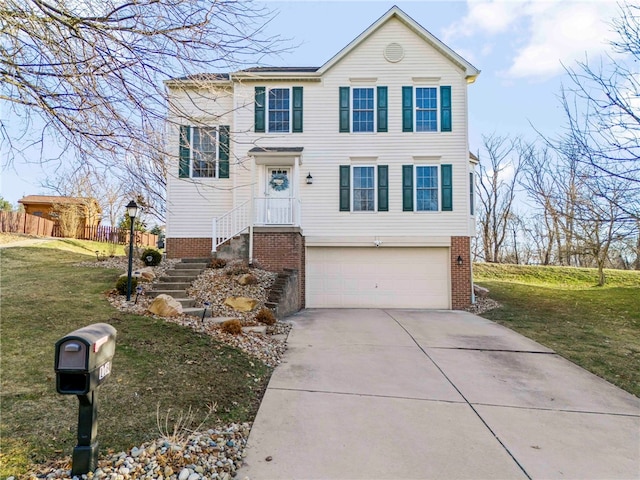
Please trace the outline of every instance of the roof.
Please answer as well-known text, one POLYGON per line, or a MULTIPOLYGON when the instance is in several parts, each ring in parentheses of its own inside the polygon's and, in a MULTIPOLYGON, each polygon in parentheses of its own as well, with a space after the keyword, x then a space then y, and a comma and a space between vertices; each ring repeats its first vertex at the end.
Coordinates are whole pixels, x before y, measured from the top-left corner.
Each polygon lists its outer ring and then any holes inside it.
POLYGON ((95 202, 97 205, 97 200, 91 197, 78 197, 56 196, 32 195, 28 195, 17 201, 23 205, 34 204, 52 204, 50 205, 59 204, 75 204, 82 205, 88 202, 95 202))
POLYGON ((279 72, 306 73, 310 73, 317 72, 320 67, 252 67, 244 69, 239 72, 258 72, 262 73, 271 72, 279 72))

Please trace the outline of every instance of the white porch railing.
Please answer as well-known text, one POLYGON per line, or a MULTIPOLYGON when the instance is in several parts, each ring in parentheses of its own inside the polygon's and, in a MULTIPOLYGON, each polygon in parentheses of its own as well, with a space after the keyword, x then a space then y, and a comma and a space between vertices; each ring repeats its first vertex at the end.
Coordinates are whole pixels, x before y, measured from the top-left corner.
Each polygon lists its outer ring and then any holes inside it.
POLYGON ((217 252, 217 247, 232 238, 240 234, 250 226, 250 202, 249 200, 218 218, 214 218, 212 227, 213 251, 217 252))
POLYGON ((255 197, 255 225, 299 225, 300 208, 300 204, 299 200, 293 197, 255 197))
MULTIPOLYGON (((255 197, 254 202, 254 225, 266 226, 271 225, 279 225, 300 226, 300 203, 299 199, 291 197, 280 198, 268 197, 255 197)), ((251 226, 251 201, 247 201, 218 218, 214 218, 212 228, 213 250, 215 253, 218 247, 230 239, 242 233, 251 226)))

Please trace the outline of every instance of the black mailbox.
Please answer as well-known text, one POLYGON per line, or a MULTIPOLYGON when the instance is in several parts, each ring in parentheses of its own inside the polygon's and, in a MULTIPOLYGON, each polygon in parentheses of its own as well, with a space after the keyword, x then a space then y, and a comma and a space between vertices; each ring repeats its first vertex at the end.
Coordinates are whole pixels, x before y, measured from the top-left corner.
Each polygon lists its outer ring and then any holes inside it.
POLYGON ((108 378, 111 372, 111 364, 115 351, 116 328, 104 323, 96 323, 74 331, 57 341, 55 347, 55 358, 56 388, 58 393, 62 394, 85 395, 91 392, 108 378))

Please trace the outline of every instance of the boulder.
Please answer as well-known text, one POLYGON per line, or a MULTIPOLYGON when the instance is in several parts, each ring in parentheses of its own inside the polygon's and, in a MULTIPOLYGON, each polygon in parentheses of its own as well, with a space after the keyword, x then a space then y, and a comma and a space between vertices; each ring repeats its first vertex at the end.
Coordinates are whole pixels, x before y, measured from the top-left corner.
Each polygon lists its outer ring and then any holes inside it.
POLYGON ((140 277, 146 281, 151 282, 155 280, 156 276, 151 267, 145 267, 138 270, 136 271, 140 273, 140 277))
POLYGON ((489 290, 485 288, 475 284, 474 283, 473 290, 476 297, 485 298, 489 295, 489 290))
POLYGON ((159 294, 148 307, 148 311, 159 316, 166 317, 171 317, 179 315, 183 313, 182 306, 179 302, 172 297, 168 295, 164 294, 159 294))
POLYGON ((239 312, 249 312, 253 310, 259 302, 257 300, 246 297, 229 297, 225 299, 224 304, 239 312))
POLYGON ((243 286, 252 284, 256 284, 256 280, 255 276, 250 273, 246 273, 248 274, 244 274, 237 278, 237 280, 236 280, 238 284, 243 286))

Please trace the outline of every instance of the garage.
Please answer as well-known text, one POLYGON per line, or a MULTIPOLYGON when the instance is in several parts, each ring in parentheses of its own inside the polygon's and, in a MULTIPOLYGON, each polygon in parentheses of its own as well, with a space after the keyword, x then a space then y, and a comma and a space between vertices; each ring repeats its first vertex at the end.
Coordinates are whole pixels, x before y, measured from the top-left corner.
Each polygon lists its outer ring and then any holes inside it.
POLYGON ((437 247, 315 247, 307 247, 306 256, 306 308, 439 308, 446 309, 450 308, 450 300, 449 249, 437 247))

